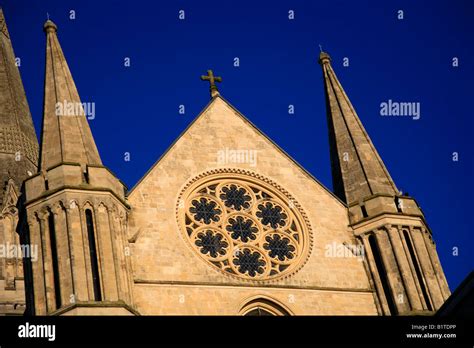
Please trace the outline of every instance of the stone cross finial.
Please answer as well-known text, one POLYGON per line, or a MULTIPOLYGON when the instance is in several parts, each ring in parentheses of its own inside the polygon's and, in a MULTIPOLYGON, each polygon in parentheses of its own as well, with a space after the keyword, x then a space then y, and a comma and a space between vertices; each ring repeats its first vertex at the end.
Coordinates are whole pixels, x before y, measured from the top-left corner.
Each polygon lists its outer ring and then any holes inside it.
POLYGON ((203 75, 201 76, 201 80, 210 82, 210 89, 211 97, 215 97, 214 96, 219 94, 217 87, 215 82, 222 82, 222 78, 213 75, 213 71, 211 70, 209 70, 207 71, 208 75, 203 75))

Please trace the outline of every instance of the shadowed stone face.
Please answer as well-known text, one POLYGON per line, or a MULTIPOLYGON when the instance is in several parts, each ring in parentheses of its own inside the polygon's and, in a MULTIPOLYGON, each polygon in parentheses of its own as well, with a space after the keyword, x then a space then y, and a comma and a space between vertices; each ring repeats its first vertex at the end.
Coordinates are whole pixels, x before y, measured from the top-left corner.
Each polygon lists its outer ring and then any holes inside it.
MULTIPOLYGON (((0 8, 0 248, 10 245, 14 247, 19 246, 20 241, 19 236, 15 231, 18 221, 17 199, 23 182, 28 176, 37 173, 38 144, 17 63, 3 13, 0 8)), ((0 259, 0 314, 9 314, 22 315, 25 309, 25 294, 23 288, 23 262, 21 258, 15 257, 6 257, 2 255, 0 259)))
POLYGON ((36 173, 36 165, 38 157, 38 144, 19 71, 16 62, 15 57, 2 10, 0 8, 0 58, 0 102, 0 209, 2 206, 4 185, 9 178, 13 179, 17 187, 20 188, 22 181, 30 175, 36 173))

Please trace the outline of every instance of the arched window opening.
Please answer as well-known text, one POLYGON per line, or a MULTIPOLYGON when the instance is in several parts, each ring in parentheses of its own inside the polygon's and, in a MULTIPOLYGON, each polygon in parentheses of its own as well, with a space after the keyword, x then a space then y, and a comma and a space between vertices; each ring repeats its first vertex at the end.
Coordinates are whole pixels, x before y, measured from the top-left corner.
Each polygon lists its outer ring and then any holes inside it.
POLYGON ((421 271, 415 255, 414 249, 409 235, 407 231, 405 229, 403 232, 404 236, 410 255, 415 271, 425 302, 429 310, 431 311, 433 310, 431 304, 423 279, 421 271))
POLYGON ((49 234, 50 240, 51 254, 52 262, 53 278, 55 295, 55 299, 56 309, 61 308, 61 295, 60 282, 59 269, 57 247, 57 243, 55 227, 54 214, 51 212, 49 212, 48 221, 49 234))
POLYGON ((95 237, 93 218, 91 210, 87 209, 85 212, 87 229, 89 243, 89 247, 91 264, 92 277, 93 283, 94 297, 95 301, 100 301, 102 300, 100 283, 99 270, 95 237))
POLYGON ((286 316, 291 314, 281 306, 277 304, 272 301, 265 299, 261 298, 257 299, 251 301, 244 306, 241 311, 241 314, 245 316, 286 316))
POLYGON ((244 315, 246 316, 275 316, 275 314, 263 308, 259 307, 256 308, 251 310, 244 315))
POLYGON ((394 315, 397 313, 395 305, 392 298, 389 284, 387 275, 376 240, 374 235, 372 235, 368 238, 376 266, 382 286, 385 297, 389 308, 390 314, 394 315))

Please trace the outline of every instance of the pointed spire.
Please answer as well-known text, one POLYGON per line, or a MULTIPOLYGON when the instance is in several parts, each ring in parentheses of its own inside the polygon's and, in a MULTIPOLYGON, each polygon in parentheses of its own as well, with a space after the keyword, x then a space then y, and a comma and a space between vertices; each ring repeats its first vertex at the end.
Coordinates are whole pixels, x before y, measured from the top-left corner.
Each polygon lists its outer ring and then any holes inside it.
POLYGON ((322 66, 325 90, 330 144, 333 184, 335 194, 348 204, 359 202, 363 199, 376 194, 398 195, 398 191, 391 177, 362 124, 355 110, 337 78, 331 65, 331 57, 325 52, 320 52, 319 61, 322 66))
POLYGON ((102 163, 82 106, 75 84, 57 37, 57 27, 49 18, 44 25, 44 31, 46 35, 46 68, 42 135, 40 169, 44 170, 61 163, 78 163, 82 165, 101 165, 102 163))
POLYGON ((36 167, 38 159, 38 143, 26 97, 18 67, 19 60, 16 60, 3 12, 0 7, 0 209, 2 204, 3 191, 7 182, 12 179, 18 189, 23 181, 30 175, 36 173, 37 169, 36 167))

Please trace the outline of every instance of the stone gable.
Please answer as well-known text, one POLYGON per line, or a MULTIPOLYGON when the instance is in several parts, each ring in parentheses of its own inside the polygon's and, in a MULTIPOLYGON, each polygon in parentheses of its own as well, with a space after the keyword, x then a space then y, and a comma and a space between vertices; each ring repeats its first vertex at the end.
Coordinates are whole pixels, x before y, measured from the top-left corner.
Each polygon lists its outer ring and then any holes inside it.
POLYGON ((346 206, 243 117, 221 97, 216 97, 131 192, 128 198, 131 208, 129 227, 130 236, 135 236, 132 251, 135 286, 135 298, 138 309, 155 313, 166 313, 165 309, 148 297, 171 296, 170 301, 179 301, 178 295, 185 295, 185 288, 192 284, 202 290, 203 298, 192 296, 195 303, 191 305, 196 313, 209 313, 204 305, 200 306, 200 301, 212 301, 212 294, 224 295, 231 285, 236 290, 235 301, 243 301, 246 296, 256 296, 264 289, 265 294, 277 293, 288 301, 288 295, 296 296, 293 301, 306 301, 313 311, 301 303, 295 312, 316 314, 314 305, 326 296, 339 298, 332 304, 326 303, 328 314, 332 311, 343 314, 344 310, 340 303, 349 299, 344 294, 364 298, 365 308, 357 310, 359 314, 377 314, 364 264, 354 257, 325 257, 326 246, 345 243, 353 244, 346 206), (184 188, 194 177, 227 170, 263 177, 280 187, 292 197, 304 213, 311 230, 311 248, 302 268, 281 279, 258 282, 232 277, 212 267, 197 254, 178 225, 177 217, 180 213, 179 198, 184 188), (246 163, 237 163, 235 151, 256 151, 256 161, 251 160, 240 152, 246 163))

